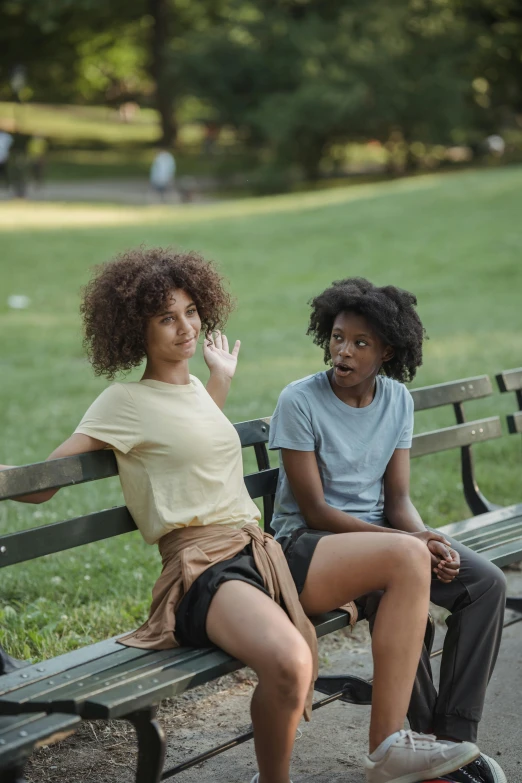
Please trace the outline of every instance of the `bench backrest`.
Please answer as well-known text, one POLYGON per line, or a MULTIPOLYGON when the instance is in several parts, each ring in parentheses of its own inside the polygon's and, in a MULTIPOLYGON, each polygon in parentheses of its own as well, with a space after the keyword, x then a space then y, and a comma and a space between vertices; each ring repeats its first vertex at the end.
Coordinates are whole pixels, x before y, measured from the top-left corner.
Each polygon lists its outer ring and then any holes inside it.
POLYGON ((461 456, 461 471, 464 495, 473 515, 485 513, 496 508, 481 492, 476 481, 471 447, 476 443, 500 437, 502 433, 500 418, 496 416, 467 422, 463 406, 466 402, 490 396, 493 392, 490 378, 486 375, 478 376, 411 390, 416 412, 451 405, 457 422, 453 426, 414 436, 411 454, 413 458, 448 449, 460 448, 461 456))
MULTIPOLYGON (((97 541, 109 538, 136 530, 136 526, 126 506, 118 506, 70 519, 0 536, 0 568, 97 541)), ((119 472, 113 450, 102 450, 0 471, 0 501, 36 491, 65 487, 116 476, 119 472)), ((264 517, 270 521, 273 511, 273 500, 276 488, 278 470, 270 468, 266 446, 269 429, 269 419, 258 419, 234 424, 243 448, 253 447, 260 472, 245 475, 245 483, 251 498, 264 498, 264 517)))
MULTIPOLYGON (((411 390, 416 411, 452 404, 457 420, 457 425, 417 435, 413 437, 412 456, 417 457, 449 449, 460 448, 462 456, 462 474, 466 498, 474 513, 482 513, 492 507, 479 491, 474 477, 471 450, 473 444, 501 436, 500 418, 495 416, 466 423, 462 406, 465 401, 487 396, 493 392, 487 375, 411 390)), ((109 538, 137 529, 125 505, 118 506, 63 521, 0 536, 0 568, 85 544, 109 538)), ((118 471, 114 453, 109 449, 0 471, 0 501, 31 492, 80 484, 117 475, 118 471)), ((259 471, 245 476, 245 483, 252 499, 263 498, 265 527, 269 532, 278 474, 278 468, 271 468, 267 448, 270 418, 262 418, 235 424, 243 448, 253 448, 259 471)))
POLYGON ((515 392, 518 405, 519 411, 507 416, 508 429, 510 433, 522 433, 522 367, 516 369, 508 370, 496 375, 496 380, 500 391, 504 393, 509 392, 515 392))

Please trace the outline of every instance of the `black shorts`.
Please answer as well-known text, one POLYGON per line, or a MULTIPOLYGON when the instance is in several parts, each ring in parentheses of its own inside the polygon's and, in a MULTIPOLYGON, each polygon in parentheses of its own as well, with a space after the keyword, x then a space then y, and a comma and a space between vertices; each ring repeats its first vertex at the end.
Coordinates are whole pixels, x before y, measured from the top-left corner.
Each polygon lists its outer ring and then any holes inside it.
POLYGON ((312 530, 308 528, 304 527, 293 531, 290 535, 279 538, 278 540, 283 550, 292 576, 297 589, 298 594, 302 593, 307 576, 310 564, 319 540, 323 537, 336 534, 326 531, 312 530))
POLYGON ((182 646, 201 647, 210 647, 214 646, 208 637, 206 630, 206 621, 211 602, 219 586, 225 581, 238 580, 252 585, 268 595, 262 578, 257 570, 253 556, 251 543, 240 552, 232 558, 222 561, 208 568, 196 579, 182 599, 176 613, 176 639, 182 646))

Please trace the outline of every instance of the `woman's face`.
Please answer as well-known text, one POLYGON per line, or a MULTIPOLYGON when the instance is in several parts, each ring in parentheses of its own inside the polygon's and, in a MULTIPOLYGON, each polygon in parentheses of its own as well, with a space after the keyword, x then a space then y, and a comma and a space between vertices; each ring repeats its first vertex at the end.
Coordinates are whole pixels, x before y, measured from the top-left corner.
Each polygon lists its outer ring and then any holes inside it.
POLYGON ((172 289, 169 294, 162 309, 149 320, 146 333, 147 355, 149 360, 175 363, 190 359, 195 353, 201 328, 201 322, 196 305, 190 295, 182 289, 172 289))
POLYGON ((352 312, 340 312, 334 322, 329 345, 333 366, 333 376, 338 386, 345 388, 354 387, 378 374, 382 363, 393 356, 393 349, 383 343, 366 319, 362 316, 352 312))

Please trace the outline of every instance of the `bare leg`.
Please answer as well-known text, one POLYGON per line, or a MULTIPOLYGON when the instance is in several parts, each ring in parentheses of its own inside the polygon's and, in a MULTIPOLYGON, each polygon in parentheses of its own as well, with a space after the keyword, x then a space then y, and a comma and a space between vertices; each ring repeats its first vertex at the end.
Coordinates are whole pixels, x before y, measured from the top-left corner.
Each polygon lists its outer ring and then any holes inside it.
POLYGON ((429 553, 425 544, 411 537, 368 533, 349 533, 321 538, 314 553, 300 601, 306 612, 311 615, 331 610, 366 593, 376 590, 385 591, 377 613, 372 641, 374 664, 373 696, 370 729, 370 753, 388 736, 403 728, 421 652, 428 611, 431 574, 429 553))
POLYGON ((282 609, 265 594, 251 585, 236 580, 226 582, 220 586, 211 604, 207 619, 207 634, 213 643, 254 669, 259 679, 251 704, 254 738, 261 783, 288 783, 290 762, 297 726, 302 715, 312 676, 312 659, 309 647, 282 609))

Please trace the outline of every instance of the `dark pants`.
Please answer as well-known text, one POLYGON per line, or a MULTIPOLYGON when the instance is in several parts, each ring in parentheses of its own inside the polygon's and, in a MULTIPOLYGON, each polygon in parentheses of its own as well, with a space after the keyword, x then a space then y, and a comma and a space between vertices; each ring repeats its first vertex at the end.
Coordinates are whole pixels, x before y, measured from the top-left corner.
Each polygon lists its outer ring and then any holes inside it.
MULTIPOLYGON (((480 555, 446 536, 460 555, 461 565, 458 577, 447 585, 433 577, 431 588, 431 601, 436 605, 445 608, 451 612, 446 621, 447 629, 441 662, 439 694, 434 687, 428 652, 424 646, 413 690, 408 715, 410 726, 414 731, 450 737, 460 740, 476 741, 478 725, 482 715, 487 686, 494 668, 501 640, 505 603, 506 581, 503 572, 480 555)), ((372 631, 381 593, 373 593, 358 600, 362 616, 369 621, 372 631)))

